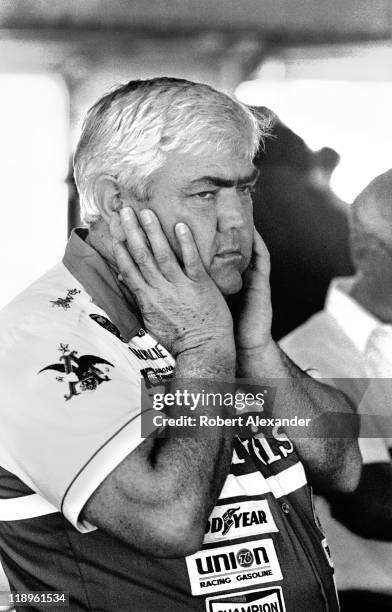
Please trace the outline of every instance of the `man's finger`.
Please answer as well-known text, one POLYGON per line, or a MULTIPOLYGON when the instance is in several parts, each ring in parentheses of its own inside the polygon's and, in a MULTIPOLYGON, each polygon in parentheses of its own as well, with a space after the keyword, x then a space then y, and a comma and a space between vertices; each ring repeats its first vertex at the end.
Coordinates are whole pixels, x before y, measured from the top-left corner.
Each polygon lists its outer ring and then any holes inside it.
POLYGON ((156 262, 163 275, 169 280, 173 280, 181 273, 181 269, 169 243, 162 229, 159 221, 156 215, 149 209, 146 209, 141 211, 140 215, 144 230, 148 238, 156 262))
POLYGON ((113 240, 113 252, 117 265, 118 270, 120 274, 120 277, 126 284, 131 291, 136 293, 142 289, 145 288, 146 284, 138 268, 131 258, 125 245, 117 240, 113 240))
POLYGON ((192 234, 188 226, 183 223, 177 223, 175 227, 175 232, 180 245, 185 272, 189 278, 196 281, 199 280, 207 275, 206 271, 200 257, 197 247, 192 234))
POLYGON ((120 210, 121 223, 125 234, 127 247, 132 257, 133 261, 138 267, 142 275, 148 284, 152 284, 159 274, 159 271, 154 261, 144 233, 133 210, 129 207, 125 207, 120 210))
POLYGON ((270 257, 269 252, 263 240, 255 227, 254 229, 253 249, 252 262, 254 271, 259 273, 265 276, 269 276, 270 272, 270 257))
POLYGON ((269 284, 270 264, 270 258, 268 250, 264 242, 255 228, 254 230, 254 235, 252 257, 248 267, 243 277, 244 284, 244 288, 248 289, 250 288, 263 291, 265 290, 266 283, 269 284))

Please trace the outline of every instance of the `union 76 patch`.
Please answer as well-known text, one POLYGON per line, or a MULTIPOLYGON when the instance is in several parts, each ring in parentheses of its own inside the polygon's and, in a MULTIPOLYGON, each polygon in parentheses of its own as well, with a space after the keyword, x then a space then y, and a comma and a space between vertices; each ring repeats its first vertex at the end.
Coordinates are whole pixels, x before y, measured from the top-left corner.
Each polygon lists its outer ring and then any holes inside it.
POLYGON ((74 396, 81 394, 82 392, 95 390, 101 384, 111 380, 107 373, 110 371, 108 366, 114 367, 112 363, 100 357, 93 355, 82 355, 78 358, 78 351, 70 349, 68 344, 60 343, 59 350, 61 354, 60 358, 60 362, 51 364, 41 369, 38 373, 39 374, 45 371, 52 370, 61 373, 56 376, 56 382, 68 384, 68 393, 64 394, 65 400, 69 400, 74 396), (97 363, 101 366, 97 368, 97 363))
POLYGON ((201 595, 247 587, 252 587, 262 583, 279 581, 283 578, 274 545, 273 539, 262 539, 244 543, 211 549, 203 549, 192 555, 186 557, 187 566, 191 589, 193 595, 201 595))

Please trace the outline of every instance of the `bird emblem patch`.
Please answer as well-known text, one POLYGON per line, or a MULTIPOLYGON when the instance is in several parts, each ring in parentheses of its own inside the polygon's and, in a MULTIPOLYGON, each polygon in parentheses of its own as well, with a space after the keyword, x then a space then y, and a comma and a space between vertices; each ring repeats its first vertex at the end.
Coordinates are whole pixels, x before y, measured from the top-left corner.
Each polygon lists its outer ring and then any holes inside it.
POLYGON ((67 294, 64 298, 60 297, 55 300, 50 300, 52 307, 57 306, 63 309, 63 310, 67 310, 70 309, 72 301, 73 301, 75 295, 81 292, 79 290, 75 288, 73 289, 67 290, 67 294))
POLYGON ((41 369, 38 373, 39 374, 45 371, 52 370, 60 373, 56 377, 57 382, 68 384, 68 393, 64 394, 65 400, 69 400, 74 396, 81 394, 83 392, 96 390, 99 385, 103 383, 111 380, 107 373, 110 372, 109 366, 114 367, 112 363, 100 357, 93 355, 82 355, 78 358, 78 351, 68 349, 70 345, 60 343, 59 350, 61 354, 60 358, 60 362, 51 364, 41 369))

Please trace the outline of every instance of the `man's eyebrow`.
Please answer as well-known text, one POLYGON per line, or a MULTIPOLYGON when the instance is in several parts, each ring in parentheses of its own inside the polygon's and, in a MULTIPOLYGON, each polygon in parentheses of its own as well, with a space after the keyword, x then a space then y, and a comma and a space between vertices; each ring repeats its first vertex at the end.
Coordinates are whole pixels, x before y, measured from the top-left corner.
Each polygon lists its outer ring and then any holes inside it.
POLYGON ((191 185, 199 183, 206 183, 212 186, 227 188, 240 185, 250 184, 255 182, 260 174, 259 170, 255 168, 251 174, 240 178, 236 181, 225 179, 221 177, 207 175, 196 179, 191 181, 191 185))

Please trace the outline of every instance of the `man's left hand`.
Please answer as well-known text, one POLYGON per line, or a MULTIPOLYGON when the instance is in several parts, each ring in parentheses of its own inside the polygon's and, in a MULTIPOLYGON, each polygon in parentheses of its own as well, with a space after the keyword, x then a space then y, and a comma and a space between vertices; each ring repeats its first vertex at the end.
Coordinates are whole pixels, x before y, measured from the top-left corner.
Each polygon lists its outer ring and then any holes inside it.
POLYGON ((271 332, 272 313, 269 278, 270 270, 270 260, 269 253, 265 244, 257 230, 254 227, 253 252, 251 261, 243 277, 243 287, 236 301, 236 310, 235 323, 237 358, 244 354, 250 353, 254 356, 262 354, 272 341, 271 332))

